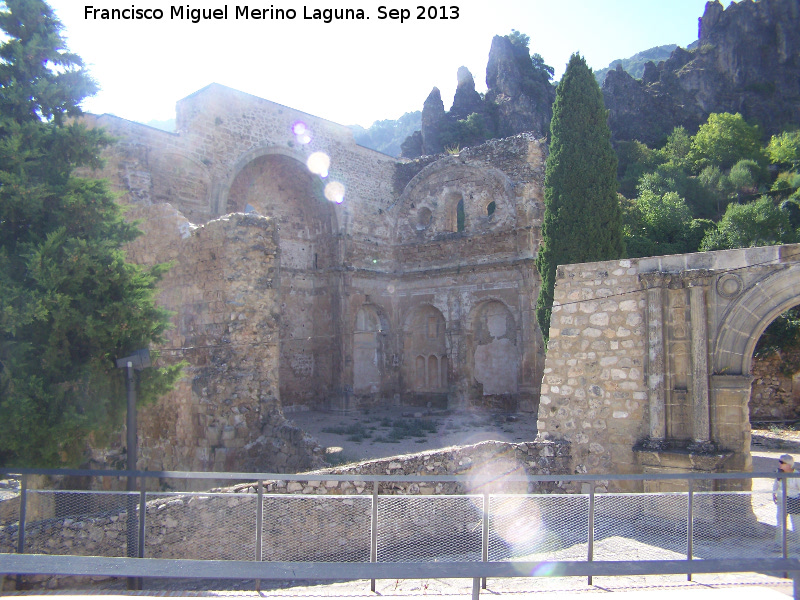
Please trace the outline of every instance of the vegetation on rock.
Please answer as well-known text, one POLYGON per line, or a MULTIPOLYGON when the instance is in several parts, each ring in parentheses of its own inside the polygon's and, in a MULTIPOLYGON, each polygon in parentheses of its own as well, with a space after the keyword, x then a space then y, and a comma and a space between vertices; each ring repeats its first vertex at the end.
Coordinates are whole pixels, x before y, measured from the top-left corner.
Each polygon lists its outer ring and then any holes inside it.
MULTIPOLYGON (((79 57, 67 51, 61 35, 62 26, 42 0, 7 0, 0 16, 0 27, 6 36, 0 48, 0 463, 27 466, 53 466, 77 462, 90 433, 107 433, 120 426, 126 398, 122 378, 112 361, 160 339, 168 324, 167 314, 154 303, 155 286, 166 266, 144 269, 126 262, 122 246, 139 235, 139 231, 125 220, 105 182, 72 176, 74 168, 99 166, 99 152, 112 141, 101 130, 89 130, 78 122, 81 101, 96 90, 79 57)), ((147 369, 139 385, 142 399, 153 398, 170 387, 180 374, 180 366, 147 369)))

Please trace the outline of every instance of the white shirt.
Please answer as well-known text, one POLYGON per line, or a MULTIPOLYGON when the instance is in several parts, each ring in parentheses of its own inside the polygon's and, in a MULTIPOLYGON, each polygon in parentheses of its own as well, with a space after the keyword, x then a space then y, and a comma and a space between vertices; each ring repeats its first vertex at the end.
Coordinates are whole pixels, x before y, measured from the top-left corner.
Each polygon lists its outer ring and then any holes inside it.
MULTIPOLYGON (((786 478, 787 488, 787 497, 800 497, 800 478, 786 478)), ((780 479, 775 479, 773 486, 773 494, 780 496, 782 485, 780 479)), ((790 473, 798 473, 794 468, 790 473)))

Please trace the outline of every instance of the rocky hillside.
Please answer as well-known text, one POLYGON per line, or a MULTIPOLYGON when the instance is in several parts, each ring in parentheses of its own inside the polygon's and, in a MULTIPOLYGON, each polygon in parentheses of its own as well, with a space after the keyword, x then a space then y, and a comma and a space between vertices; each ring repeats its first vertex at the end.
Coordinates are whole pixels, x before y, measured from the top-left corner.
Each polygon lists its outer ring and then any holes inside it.
POLYGON ((743 0, 724 9, 717 0, 707 3, 701 20, 697 47, 690 51, 678 47, 667 60, 658 64, 647 62, 641 80, 635 79, 619 67, 608 73, 602 89, 609 112, 609 121, 615 140, 637 139, 650 145, 661 143, 675 126, 682 125, 692 132, 714 112, 741 113, 748 121, 759 124, 766 134, 775 134, 787 127, 800 125, 800 2, 796 0, 743 0))
POLYGON ((598 84, 602 86, 608 73, 620 66, 627 72, 637 79, 641 78, 644 72, 645 63, 652 62, 656 63, 666 60, 670 55, 678 46, 674 44, 670 44, 655 47, 639 52, 632 56, 624 59, 617 59, 611 62, 608 67, 601 69, 595 70, 594 74, 598 84))
MULTIPOLYGON (((597 72, 606 76, 602 86, 613 137, 617 140, 639 140, 651 146, 662 143, 675 126, 682 125, 692 134, 714 112, 740 113, 750 122, 759 124, 766 136, 800 125, 800 0, 739 0, 724 9, 718 0, 707 2, 700 24, 698 39, 686 49, 676 46, 666 60, 660 60, 668 46, 656 47, 625 60, 615 62, 617 68, 597 72)), ((404 141, 402 155, 409 157, 441 153, 456 139, 470 143, 527 132, 543 137, 548 134, 555 88, 543 70, 538 71, 526 48, 512 42, 507 35, 493 38, 486 72, 487 94, 477 94, 471 73, 463 66, 458 73, 458 87, 451 111, 445 111, 439 90, 435 87, 424 104, 421 129, 404 141)))

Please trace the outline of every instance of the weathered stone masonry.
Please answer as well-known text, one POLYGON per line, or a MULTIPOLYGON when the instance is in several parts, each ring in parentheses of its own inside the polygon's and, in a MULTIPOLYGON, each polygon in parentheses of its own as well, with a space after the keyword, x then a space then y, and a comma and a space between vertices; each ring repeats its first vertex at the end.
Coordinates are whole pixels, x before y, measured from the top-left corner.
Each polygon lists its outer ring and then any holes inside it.
POLYGON ((544 356, 533 309, 540 282, 533 261, 540 241, 545 145, 525 134, 448 155, 403 162, 356 145, 348 128, 214 84, 177 103, 177 133, 167 133, 105 115, 86 119, 120 139, 108 152, 104 171, 92 175, 108 177, 146 233, 130 250, 131 258, 144 263, 176 260, 174 271, 163 282, 162 302, 177 312, 164 356, 190 361, 191 366, 181 387, 143 417, 140 467, 278 470, 314 463, 315 449, 284 453, 257 452, 249 445, 286 425, 280 412, 311 408, 345 409, 390 404, 469 406, 536 411, 544 356), (311 173, 305 162, 316 152, 330 158, 327 176, 311 173), (344 201, 340 204, 324 199, 330 183, 343 185, 344 201), (273 232, 265 235, 260 215, 267 217, 273 232), (249 213, 245 216, 219 218, 229 213, 249 213), (275 247, 263 250, 266 236, 275 247))
POLYGON ((747 471, 751 469, 748 403, 751 391, 753 351, 759 336, 775 317, 800 301, 800 245, 790 245, 563 266, 559 266, 548 350, 541 393, 538 428, 543 437, 572 442, 573 472, 618 473, 686 471, 747 471))

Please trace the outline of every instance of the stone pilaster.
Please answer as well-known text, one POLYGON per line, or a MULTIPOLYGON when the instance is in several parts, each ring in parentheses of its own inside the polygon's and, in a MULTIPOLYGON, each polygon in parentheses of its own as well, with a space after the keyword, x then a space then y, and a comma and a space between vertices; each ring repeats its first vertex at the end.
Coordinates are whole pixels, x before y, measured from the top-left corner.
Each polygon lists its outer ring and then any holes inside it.
POLYGON ((704 273, 690 274, 688 281, 690 293, 691 337, 692 383, 692 438, 694 442, 701 444, 709 442, 711 438, 710 433, 708 366, 708 345, 706 303, 706 288, 708 284, 708 279, 704 273))
POLYGON ((666 433, 665 386, 664 331, 663 300, 663 291, 664 279, 661 273, 640 274, 640 281, 647 291, 647 330, 648 352, 646 356, 646 367, 648 391, 649 413, 649 436, 651 441, 656 442, 664 441, 666 433))

